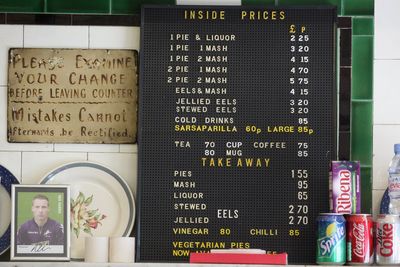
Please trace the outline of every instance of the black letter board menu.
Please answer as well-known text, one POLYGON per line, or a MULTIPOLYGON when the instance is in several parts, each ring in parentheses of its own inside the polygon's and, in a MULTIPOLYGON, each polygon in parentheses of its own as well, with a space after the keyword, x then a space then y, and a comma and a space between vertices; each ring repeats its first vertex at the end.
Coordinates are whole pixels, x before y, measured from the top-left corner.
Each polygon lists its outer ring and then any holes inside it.
POLYGON ((316 237, 316 215, 329 210, 328 178, 329 162, 336 156, 336 93, 335 52, 336 10, 332 7, 258 7, 145 6, 142 10, 139 109, 139 155, 137 261, 188 262, 190 252, 207 252, 211 249, 232 248, 258 248, 273 252, 288 252, 290 263, 315 263, 316 237))

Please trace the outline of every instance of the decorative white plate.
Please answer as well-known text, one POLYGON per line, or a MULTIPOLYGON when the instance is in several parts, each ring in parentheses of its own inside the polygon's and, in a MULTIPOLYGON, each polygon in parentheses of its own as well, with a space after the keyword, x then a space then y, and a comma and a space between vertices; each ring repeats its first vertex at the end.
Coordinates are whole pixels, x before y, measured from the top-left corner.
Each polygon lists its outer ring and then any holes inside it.
POLYGON ((133 196, 129 187, 123 178, 108 168, 99 164, 91 162, 74 162, 62 166, 52 171, 43 178, 40 184, 66 184, 70 185, 71 195, 71 258, 76 259, 82 259, 84 256, 84 243, 85 237, 93 236, 104 237, 114 237, 129 236, 134 224, 135 216, 135 206, 133 196))
POLYGON ((10 246, 11 228, 11 184, 19 184, 19 182, 13 174, 4 167, 0 165, 0 213, 1 211, 0 220, 0 255, 4 253, 10 246))

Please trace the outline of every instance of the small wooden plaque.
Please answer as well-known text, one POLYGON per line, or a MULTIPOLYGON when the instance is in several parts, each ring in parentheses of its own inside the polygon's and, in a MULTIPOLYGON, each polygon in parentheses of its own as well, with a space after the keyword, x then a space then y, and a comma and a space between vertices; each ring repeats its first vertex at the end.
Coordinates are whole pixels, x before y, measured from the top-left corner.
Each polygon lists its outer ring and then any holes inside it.
POLYGON ((7 108, 8 128, 8 142, 65 143, 132 143, 136 142, 137 124, 137 64, 138 52, 133 50, 75 49, 48 49, 17 48, 9 50, 8 75, 8 104, 7 108))

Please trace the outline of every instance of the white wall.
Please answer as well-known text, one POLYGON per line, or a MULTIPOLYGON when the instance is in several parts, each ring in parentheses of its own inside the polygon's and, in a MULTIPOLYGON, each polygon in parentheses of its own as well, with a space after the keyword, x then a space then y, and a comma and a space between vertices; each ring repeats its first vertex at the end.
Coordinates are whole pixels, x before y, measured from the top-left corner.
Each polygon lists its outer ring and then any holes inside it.
POLYGON ((400 22, 400 17, 398 13, 400 10, 400 0, 375 0, 375 27, 374 50, 374 80, 373 133, 373 200, 374 214, 378 213, 381 198, 387 186, 387 173, 388 165, 393 155, 393 144, 400 143, 400 79, 400 30, 399 26, 400 22))
POLYGON ((63 164, 75 161, 91 161, 103 164, 121 175, 131 187, 134 196, 136 196, 137 172, 137 145, 83 144, 29 144, 7 143, 7 61, 8 49, 12 47, 68 48, 133 49, 139 50, 139 27, 110 27, 88 26, 60 26, 0 25, 0 134, 0 164, 9 169, 23 184, 36 184, 50 171, 63 164))

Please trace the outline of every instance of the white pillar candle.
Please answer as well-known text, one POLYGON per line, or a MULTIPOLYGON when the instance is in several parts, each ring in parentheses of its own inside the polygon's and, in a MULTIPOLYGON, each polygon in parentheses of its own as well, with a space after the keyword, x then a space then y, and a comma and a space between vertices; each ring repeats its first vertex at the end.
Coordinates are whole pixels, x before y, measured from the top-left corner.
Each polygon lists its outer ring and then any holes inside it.
POLYGON ((86 237, 85 240, 85 262, 96 262, 94 263, 108 262, 109 241, 109 237, 86 237))
POLYGON ((109 256, 110 262, 121 263, 127 263, 134 262, 135 260, 135 238, 133 237, 111 237, 110 239, 110 243, 109 256))

